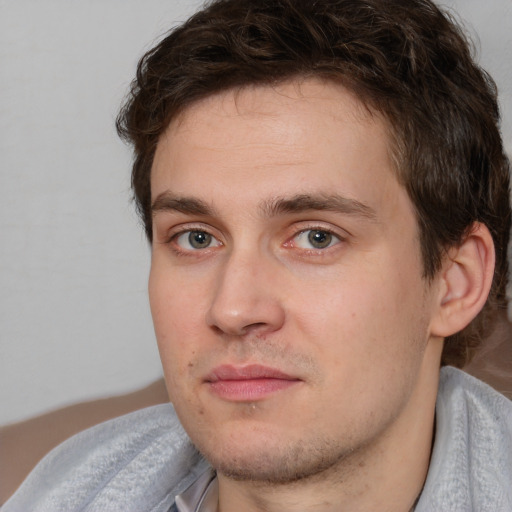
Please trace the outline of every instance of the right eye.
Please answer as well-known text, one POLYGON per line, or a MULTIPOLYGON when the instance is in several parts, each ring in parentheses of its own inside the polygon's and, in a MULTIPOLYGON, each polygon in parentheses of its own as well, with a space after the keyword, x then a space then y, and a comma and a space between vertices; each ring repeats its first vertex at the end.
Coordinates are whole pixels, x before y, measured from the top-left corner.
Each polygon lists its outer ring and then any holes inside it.
POLYGON ((301 232, 293 239, 298 248, 309 249, 317 249, 319 250, 328 248, 339 243, 340 243, 340 238, 328 230, 319 228, 317 229, 309 229, 301 232))
POLYGON ((190 231, 185 231, 177 235, 174 239, 176 244, 182 249, 190 251, 205 249, 222 245, 222 243, 209 233, 205 231, 197 230, 192 230, 190 231))

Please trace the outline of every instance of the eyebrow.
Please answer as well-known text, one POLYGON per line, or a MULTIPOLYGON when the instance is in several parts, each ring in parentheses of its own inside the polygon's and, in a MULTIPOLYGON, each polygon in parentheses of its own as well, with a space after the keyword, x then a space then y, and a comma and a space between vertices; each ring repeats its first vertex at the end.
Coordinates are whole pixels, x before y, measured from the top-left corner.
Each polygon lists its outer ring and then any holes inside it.
MULTIPOLYGON (((260 208, 265 217, 274 217, 285 214, 313 211, 330 211, 363 218, 374 222, 378 218, 375 210, 357 200, 334 194, 300 194, 289 197, 276 197, 261 203, 260 208)), ((164 192, 158 196, 152 204, 151 208, 153 216, 158 212, 169 211, 175 211, 186 214, 204 216, 215 216, 215 210, 205 202, 196 198, 175 196, 169 192, 164 192)))
POLYGON ((189 197, 178 197, 173 195, 169 192, 164 192, 157 197, 151 206, 152 215, 154 216, 156 213, 166 211, 177 211, 186 214, 204 216, 213 216, 213 210, 208 204, 201 200, 189 197))
POLYGON ((377 214, 375 210, 369 206, 354 199, 341 196, 337 194, 331 194, 327 195, 323 194, 314 195, 306 194, 301 194, 288 198, 284 197, 282 198, 278 197, 265 202, 262 206, 266 215, 270 217, 288 213, 300 213, 310 211, 329 211, 363 218, 373 221, 377 220, 377 214))

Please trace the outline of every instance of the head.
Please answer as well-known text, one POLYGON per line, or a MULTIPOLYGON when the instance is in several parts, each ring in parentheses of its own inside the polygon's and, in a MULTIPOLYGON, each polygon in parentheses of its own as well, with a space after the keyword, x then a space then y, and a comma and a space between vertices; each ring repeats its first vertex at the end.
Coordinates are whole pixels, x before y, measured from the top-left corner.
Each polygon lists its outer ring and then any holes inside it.
POLYGON ((442 363, 460 366, 467 362, 491 323, 493 312, 504 304, 507 273, 506 251, 510 226, 509 185, 509 166, 503 150, 498 128, 499 117, 494 82, 473 60, 470 47, 462 32, 449 17, 428 0, 326 0, 315 2, 296 0, 222 0, 213 2, 167 36, 141 59, 130 96, 118 119, 118 131, 133 144, 135 154, 132 182, 136 203, 150 241, 153 236, 151 204, 151 171, 157 146, 168 126, 191 106, 204 99, 226 91, 255 86, 274 86, 293 79, 303 80, 315 78, 341 85, 355 96, 370 114, 383 118, 389 130, 389 148, 397 178, 412 202, 419 233, 423 278, 429 281, 440 271, 443 257, 450 249, 461 244, 476 222, 484 223, 491 233, 496 252, 495 274, 489 298, 481 313, 464 329, 446 339, 442 363))
POLYGON ((282 484, 297 481, 335 482, 350 480, 354 474, 372 474, 385 489, 407 489, 409 508, 422 487, 430 452, 440 362, 462 364, 486 321, 467 327, 484 306, 490 289, 493 302, 503 299, 507 267, 505 251, 509 229, 508 166, 501 147, 495 91, 491 79, 474 64, 462 33, 428 0, 217 0, 172 32, 142 59, 131 95, 119 119, 119 131, 134 144, 133 189, 153 252, 148 293, 170 399, 191 439, 219 472, 220 497, 223 485, 241 480, 282 484))

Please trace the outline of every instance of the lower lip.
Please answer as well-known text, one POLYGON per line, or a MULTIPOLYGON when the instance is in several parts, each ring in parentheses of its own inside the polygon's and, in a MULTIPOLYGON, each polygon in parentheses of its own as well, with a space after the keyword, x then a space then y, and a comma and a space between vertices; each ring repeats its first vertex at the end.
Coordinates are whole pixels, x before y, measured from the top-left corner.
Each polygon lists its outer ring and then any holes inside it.
POLYGON ((297 380, 291 380, 271 378, 260 378, 258 379, 228 380, 221 380, 209 383, 211 391, 220 397, 226 400, 243 402, 261 400, 276 392, 285 390, 301 382, 297 380))

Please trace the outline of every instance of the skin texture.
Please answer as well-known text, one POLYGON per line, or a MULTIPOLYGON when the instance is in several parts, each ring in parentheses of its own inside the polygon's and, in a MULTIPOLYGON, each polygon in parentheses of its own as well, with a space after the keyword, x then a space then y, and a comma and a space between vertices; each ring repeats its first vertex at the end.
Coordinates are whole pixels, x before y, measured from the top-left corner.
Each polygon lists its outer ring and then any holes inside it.
POLYGON ((275 87, 257 87, 225 92, 194 104, 172 122, 157 147, 151 178, 154 209, 154 235, 149 291, 155 328, 169 394, 182 422, 195 444, 219 471, 219 510, 345 510, 410 510, 422 487, 430 454, 442 337, 437 332, 443 295, 448 291, 441 277, 424 282, 414 207, 393 173, 386 122, 365 110, 352 95, 338 85, 309 80, 275 87), (213 383, 222 364, 243 374, 250 364, 281 371, 288 377, 239 384, 213 383), (321 248, 310 243, 309 234, 327 244, 321 248))

